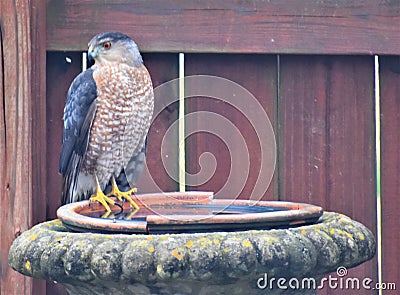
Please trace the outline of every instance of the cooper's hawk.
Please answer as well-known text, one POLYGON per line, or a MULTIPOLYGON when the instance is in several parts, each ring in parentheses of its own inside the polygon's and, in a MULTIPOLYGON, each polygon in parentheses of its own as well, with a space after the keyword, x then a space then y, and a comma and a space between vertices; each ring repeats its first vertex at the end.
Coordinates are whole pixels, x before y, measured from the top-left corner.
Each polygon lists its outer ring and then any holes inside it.
POLYGON ((96 35, 89 43, 88 57, 94 59, 94 65, 77 76, 72 83, 67 94, 66 105, 64 111, 64 120, 63 141, 59 164, 59 170, 63 177, 63 204, 88 199, 102 203, 108 212, 110 212, 109 204, 115 204, 109 196, 116 196, 121 202, 123 197, 127 200, 137 209, 137 205, 130 196, 135 189, 124 192, 120 191, 115 180, 128 180, 130 184, 135 183, 144 161, 145 142, 152 118, 154 99, 151 77, 143 63, 141 55, 135 42, 125 34, 114 32, 107 32, 96 35), (109 194, 104 193, 105 188, 111 184, 112 188, 109 194))

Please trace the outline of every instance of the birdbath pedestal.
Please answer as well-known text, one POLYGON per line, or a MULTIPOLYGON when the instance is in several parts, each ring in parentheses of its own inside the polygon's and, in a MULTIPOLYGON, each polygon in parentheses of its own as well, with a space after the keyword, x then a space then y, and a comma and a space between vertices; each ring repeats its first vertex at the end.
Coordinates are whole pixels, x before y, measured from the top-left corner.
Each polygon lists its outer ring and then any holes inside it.
POLYGON ((375 253, 375 240, 371 231, 361 224, 341 214, 329 212, 325 212, 312 224, 281 226, 277 229, 265 228, 234 231, 232 227, 227 230, 176 233, 151 233, 132 234, 122 233, 76 232, 58 220, 42 223, 25 232, 14 241, 9 252, 9 263, 12 268, 25 275, 57 282, 65 286, 70 295, 103 294, 123 295, 136 294, 317 294, 318 280, 328 273, 335 272, 338 267, 349 268, 356 266, 373 257, 375 253), (311 285, 304 286, 303 279, 311 285))

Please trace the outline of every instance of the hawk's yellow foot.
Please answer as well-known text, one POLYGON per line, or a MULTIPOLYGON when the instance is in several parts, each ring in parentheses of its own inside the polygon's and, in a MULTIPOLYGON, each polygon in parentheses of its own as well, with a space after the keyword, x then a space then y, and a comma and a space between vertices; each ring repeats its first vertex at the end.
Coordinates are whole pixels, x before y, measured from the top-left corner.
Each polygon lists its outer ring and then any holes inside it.
POLYGON ((116 183, 114 176, 113 175, 111 180, 112 184, 112 187, 111 192, 107 194, 107 198, 109 196, 115 196, 118 200, 122 202, 123 201, 122 198, 126 199, 135 209, 134 213, 135 212, 139 209, 139 207, 133 200, 130 195, 136 192, 137 192, 137 188, 132 188, 131 190, 124 192, 120 191, 116 183))
POLYGON ((90 199, 91 202, 96 202, 96 201, 102 204, 105 208, 107 212, 106 214, 107 216, 103 216, 103 217, 107 217, 110 213, 111 211, 110 207, 108 204, 114 205, 115 203, 114 201, 104 194, 98 182, 97 176, 95 176, 96 184, 96 193, 91 196, 90 199))

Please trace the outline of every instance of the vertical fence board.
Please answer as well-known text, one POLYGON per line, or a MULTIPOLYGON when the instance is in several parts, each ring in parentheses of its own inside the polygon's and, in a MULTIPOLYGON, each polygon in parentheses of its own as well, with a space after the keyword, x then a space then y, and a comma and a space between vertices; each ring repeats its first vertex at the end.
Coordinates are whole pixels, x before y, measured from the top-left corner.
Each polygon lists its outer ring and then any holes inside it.
MULTIPOLYGON (((4 71, 3 66, 4 62, 3 53, 3 42, 2 31, 0 28, 0 162, 2 165, 0 168, 0 201, 3 205, 3 199, 5 180, 4 178, 6 174, 5 164, 6 162, 6 142, 5 117, 6 115, 4 89, 4 71)), ((4 287, 1 286, 6 283, 2 281, 5 271, 2 269, 7 266, 0 262, 0 295, 4 287)), ((7 254, 1 250, 0 256, 3 260, 7 254)), ((0 218, 3 219, 4 209, 0 209, 0 218)), ((3 236, 3 230, 0 226, 0 236, 3 236)), ((1 227, 4 224, 0 224, 1 227)))
POLYGON ((326 154, 326 96, 325 84, 326 74, 326 66, 323 59, 300 57, 281 56, 280 71, 279 124, 280 128, 279 141, 280 160, 279 173, 280 196, 281 200, 292 200, 318 204, 325 207, 326 185, 327 172, 325 167, 327 159, 326 154))
MULTIPOLYGON (((201 155, 207 152, 213 154, 217 162, 215 171, 212 177, 204 184, 193 186, 189 185, 188 189, 197 189, 218 192, 231 176, 230 186, 222 198, 249 198, 258 177, 261 165, 261 151, 257 131, 265 126, 252 126, 249 120, 253 113, 250 103, 244 111, 221 100, 204 97, 186 98, 187 114, 205 111, 222 116, 230 121, 238 130, 238 134, 230 134, 228 130, 224 131, 220 134, 213 135, 207 132, 216 130, 215 126, 208 126, 208 130, 191 135, 187 139, 187 170, 191 175, 200 172, 201 155), (241 141, 241 137, 245 140, 250 161, 250 170, 244 186, 237 186, 241 181, 241 171, 231 171, 232 161, 239 161, 240 169, 244 169, 248 164, 247 155, 241 154, 237 146, 241 141), (222 141, 229 137, 234 137, 235 145, 228 146, 222 141)), ((186 76, 195 75, 210 75, 219 76, 239 84, 253 94, 268 115, 274 129, 276 130, 276 57, 264 55, 236 55, 186 54, 185 59, 185 72, 186 76)), ((255 197, 262 199, 274 199, 277 195, 276 177, 274 177, 266 194, 255 197)), ((187 124, 199 125, 199 122, 193 122, 187 121, 187 124)), ((191 126, 196 131, 197 126, 191 126)), ((206 166, 211 164, 202 163, 206 166)), ((208 85, 204 87, 214 87, 208 85)), ((212 120, 209 124, 214 124, 212 120)))
POLYGON ((45 167, 44 163, 45 151, 43 147, 45 140, 45 91, 44 87, 45 47, 45 1, 4 1, 0 3, 0 16, 2 55, 2 77, 0 81, 2 91, 1 102, 0 149, 0 232, 1 240, 0 265, 1 271, 0 294, 44 294, 45 282, 24 277, 10 269, 7 264, 8 249, 15 238, 33 225, 45 219, 46 188, 45 167))
MULTIPOLYGON (((31 17, 31 63, 30 77, 31 81, 31 121, 31 131, 32 171, 30 176, 32 180, 32 203, 31 207, 32 225, 34 225, 44 221, 46 217, 46 213, 47 193, 46 188, 47 182, 46 173, 47 169, 46 162, 46 81, 46 0, 36 0, 34 1, 29 1, 31 17)), ((46 287, 46 282, 41 279, 33 279, 32 292, 33 295, 41 295, 45 293, 46 287)))
MULTIPOLYGON (((282 200, 292 200, 318 204, 326 210, 341 212, 363 223, 376 233, 376 212, 374 136, 374 89, 373 75, 374 71, 372 57, 316 57, 282 56, 281 60, 279 112, 281 164, 280 169, 280 195, 282 200)), ((360 278, 368 277, 377 280, 376 260, 375 259, 350 271, 349 275, 360 278)), ((326 290, 328 294, 346 294, 352 290, 326 290)))
MULTIPOLYGON (((375 169, 376 161, 375 157, 374 80, 374 70, 373 57, 349 57, 340 58, 332 64, 331 84, 328 96, 329 102, 328 113, 329 131, 328 138, 329 142, 328 175, 328 183, 327 208, 343 213, 364 224, 376 234, 376 176, 375 169)), ((370 261, 350 271, 347 277, 370 278, 377 282, 377 274, 376 257, 370 261)), ((330 294, 354 294, 354 290, 331 290, 330 294)), ((377 294, 377 289, 370 294, 377 294)))
POLYGON ((47 202, 46 183, 46 142, 45 144, 46 136, 46 60, 46 15, 45 11, 46 7, 46 1, 41 0, 31 1, 31 30, 32 34, 31 39, 31 48, 32 62, 31 66, 32 94, 32 152, 32 165, 34 172, 32 175, 32 223, 36 224, 43 221, 46 215, 46 208, 45 203, 47 202))
MULTIPOLYGON (((381 188, 382 214, 382 237, 383 243, 382 248, 383 282, 390 283, 396 283, 397 290, 400 285, 400 270, 399 266, 400 248, 400 221, 399 217, 400 207, 399 197, 400 193, 400 183, 399 179, 400 171, 400 131, 399 133, 400 120, 400 57, 381 57, 380 67, 381 103, 381 188)), ((394 291, 383 291, 383 294, 394 294, 394 291)))
MULTIPOLYGON (((178 107, 177 103, 171 105, 161 110, 160 103, 156 96, 155 105, 154 118, 148 135, 147 144, 146 164, 148 169, 145 169, 139 179, 137 186, 140 192, 177 191, 178 187, 178 133, 173 134, 168 140, 164 138, 167 130, 178 118, 178 107), (163 151, 160 147, 164 139, 165 143, 163 151)), ((147 53, 143 54, 144 62, 151 76, 154 89, 169 81, 178 78, 178 55, 165 53, 147 53)), ((176 97, 178 96, 176 91, 176 97)))

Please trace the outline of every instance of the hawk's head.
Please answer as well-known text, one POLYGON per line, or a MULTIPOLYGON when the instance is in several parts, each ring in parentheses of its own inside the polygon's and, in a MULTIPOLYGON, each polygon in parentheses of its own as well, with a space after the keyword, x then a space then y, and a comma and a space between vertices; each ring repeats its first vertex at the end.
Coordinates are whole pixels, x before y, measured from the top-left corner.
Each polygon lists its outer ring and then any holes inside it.
POLYGON ((89 59, 93 59, 97 65, 100 65, 108 63, 124 63, 128 64, 132 66, 139 66, 143 64, 142 58, 138 48, 135 42, 131 38, 124 34, 117 32, 104 32, 106 33, 101 33, 93 37, 88 44, 89 48, 88 51, 88 55, 89 59))

